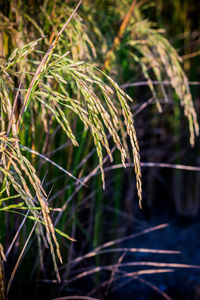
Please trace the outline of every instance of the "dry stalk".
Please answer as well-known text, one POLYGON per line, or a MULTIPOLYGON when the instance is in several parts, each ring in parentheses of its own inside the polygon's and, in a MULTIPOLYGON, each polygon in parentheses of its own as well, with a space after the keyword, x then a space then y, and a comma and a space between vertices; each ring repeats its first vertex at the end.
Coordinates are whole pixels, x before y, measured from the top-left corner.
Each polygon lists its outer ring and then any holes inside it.
POLYGON ((0 299, 2 300, 6 300, 5 291, 4 275, 3 266, 3 262, 6 261, 6 257, 5 257, 2 244, 0 244, 0 299))
POLYGON ((106 59, 104 65, 104 69, 109 70, 112 62, 112 57, 113 53, 119 45, 121 40, 128 25, 132 14, 134 10, 136 3, 137 0, 134 0, 131 5, 128 12, 125 17, 120 27, 118 34, 115 38, 112 45, 111 49, 108 52, 106 56, 106 59))

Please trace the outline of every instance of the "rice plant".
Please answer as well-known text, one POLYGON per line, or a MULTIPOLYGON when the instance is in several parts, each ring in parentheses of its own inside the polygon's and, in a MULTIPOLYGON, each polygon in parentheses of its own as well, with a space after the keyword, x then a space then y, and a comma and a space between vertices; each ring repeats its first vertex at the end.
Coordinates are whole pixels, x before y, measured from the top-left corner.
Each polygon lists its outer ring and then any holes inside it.
MULTIPOLYGON (((53 243, 55 244, 57 255, 62 264, 62 259, 53 224, 49 215, 48 198, 44 190, 33 166, 21 153, 19 139, 20 132, 23 115, 30 107, 32 101, 39 111, 42 106, 51 112, 66 134, 72 142, 74 146, 79 146, 66 117, 70 110, 74 112, 81 119, 86 129, 90 128, 97 151, 102 177, 103 187, 105 184, 103 166, 103 155, 102 148, 103 146, 106 150, 112 162, 112 156, 106 134, 105 128, 108 130, 121 154, 122 163, 125 167, 126 150, 120 137, 119 116, 119 111, 113 104, 111 99, 116 91, 116 96, 120 104, 127 132, 131 141, 137 179, 138 195, 141 203, 141 175, 138 143, 133 123, 133 118, 127 100, 131 100, 108 75, 104 75, 111 85, 112 84, 113 89, 103 82, 101 78, 96 75, 92 66, 80 61, 77 62, 67 58, 68 52, 61 56, 51 53, 52 49, 55 48, 55 40, 41 61, 34 61, 36 68, 34 75, 27 90, 18 90, 22 95, 24 102, 17 121, 14 110, 17 97, 12 102, 13 94, 13 76, 18 64, 29 55, 34 52, 34 48, 40 41, 32 42, 21 49, 16 49, 11 55, 1 68, 1 150, 2 156, 1 160, 2 164, 1 170, 2 176, 2 194, 5 190, 9 199, 10 193, 10 184, 18 194, 12 198, 21 197, 25 202, 4 206, 2 210, 28 209, 32 212, 34 219, 45 224, 46 232, 46 237, 49 244, 55 268, 59 280, 59 277, 54 250, 53 243), (76 90, 76 94, 79 94, 79 98, 73 100, 73 95, 66 90, 69 81, 76 90), (96 85, 101 92, 104 102, 97 96, 94 85, 96 85), (57 90, 51 88, 57 84, 57 90), (28 181, 32 189, 32 194, 28 185, 28 181), (37 197, 34 201, 34 193, 37 197), (28 179, 23 179, 25 175, 28 179), (38 208, 34 202, 40 206, 38 208), (27 207, 23 207, 25 203, 27 207)), ((4 203, 8 199, 3 198, 0 202, 4 203)), ((28 75, 24 69, 24 78, 28 75)), ((42 229, 40 228, 41 236, 44 236, 42 229)))
MULTIPOLYGON (((130 67, 134 66, 136 70, 140 69, 160 113, 163 109, 159 99, 163 95, 165 103, 169 102, 169 90, 174 92, 183 107, 185 115, 189 122, 190 142, 194 147, 195 137, 199 135, 199 126, 189 87, 188 80, 181 65, 182 61, 175 50, 164 36, 163 32, 142 16, 140 3, 133 1, 128 11, 123 16, 121 8, 125 2, 117 1, 115 13, 120 15, 122 23, 118 32, 111 32, 108 36, 113 38, 112 43, 103 35, 107 24, 98 24, 98 10, 89 2, 80 9, 81 1, 75 8, 59 1, 42 1, 39 7, 40 19, 30 11, 24 2, 15 3, 11 1, 9 5, 12 12, 10 18, 1 12, 0 17, 2 31, 0 38, 4 37, 4 43, 1 49, 2 58, 0 68, 0 103, 1 107, 0 124, 0 151, 1 155, 0 170, 0 211, 3 221, 6 217, 13 223, 19 215, 23 220, 6 253, 9 254, 14 244, 20 237, 22 227, 30 233, 20 248, 20 254, 7 285, 8 293, 21 259, 34 232, 39 250, 40 270, 45 270, 45 249, 50 249, 57 280, 69 283, 86 276, 104 270, 111 270, 116 264, 105 267, 97 267, 92 270, 86 269, 66 280, 73 271, 71 264, 75 266, 84 259, 95 257, 97 265, 100 254, 109 252, 99 245, 104 240, 103 223, 100 216, 102 210, 103 196, 102 192, 90 194, 87 190, 89 179, 101 173, 101 187, 97 177, 94 189, 106 190, 107 184, 105 170, 112 170, 112 165, 106 168, 104 164, 118 160, 123 167, 132 166, 136 177, 136 187, 140 208, 142 208, 142 178, 139 146, 133 113, 133 106, 136 100, 124 91, 131 83, 118 80, 122 71, 119 57, 126 47, 127 61, 131 61, 130 67), (76 226, 85 237, 86 249, 92 243, 95 250, 72 260, 71 256, 75 247, 76 235, 76 226), (89 211, 91 217, 87 231, 79 219, 79 210, 87 197, 94 202, 89 211), (69 241, 64 259, 70 263, 59 268, 57 260, 62 264, 63 260, 61 237, 69 241), (64 149, 65 153, 53 158, 54 154, 64 149), (97 159, 93 162, 88 161, 96 153, 97 159), (166 80, 170 83, 167 87, 162 83, 166 80), (85 14, 90 6, 90 14, 85 14), (15 21, 19 24, 16 31, 15 21), (77 196, 77 204, 73 200, 77 196), (48 168, 43 164, 48 162, 48 168), (156 80, 158 85, 152 84, 156 80)), ((4 300, 5 290, 3 264, 6 258, 1 247, 0 256, 0 294, 4 300)), ((134 273, 133 277, 138 279, 139 273, 134 273)), ((120 252, 124 249, 113 249, 114 252, 120 252)), ((127 276, 119 271, 121 276, 127 276)), ((109 30, 113 30, 108 23, 109 30)))

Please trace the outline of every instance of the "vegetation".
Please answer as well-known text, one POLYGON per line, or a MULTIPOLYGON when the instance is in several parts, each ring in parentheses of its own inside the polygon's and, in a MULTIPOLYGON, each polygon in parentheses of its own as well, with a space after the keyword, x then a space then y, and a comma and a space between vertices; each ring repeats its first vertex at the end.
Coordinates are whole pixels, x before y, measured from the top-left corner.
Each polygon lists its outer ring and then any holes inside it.
MULTIPOLYGON (((147 200, 148 186, 155 190, 150 172, 142 177, 141 166, 145 166, 140 157, 153 165, 165 162, 166 151, 170 149, 178 155, 181 147, 179 136, 181 128, 186 132, 185 136, 193 148, 199 132, 197 116, 182 59, 167 38, 165 32, 147 18, 151 18, 152 1, 82 1, 34 1, 9 1, 0 3, 0 53, 1 57, 0 98, 1 111, 0 122, 0 215, 0 299, 14 296, 17 290, 19 300, 24 298, 20 283, 28 278, 57 285, 56 291, 52 292, 52 297, 80 292, 73 282, 94 274, 92 280, 94 288, 89 295, 96 296, 109 295, 109 291, 115 276, 128 276, 125 271, 119 270, 118 266, 130 266, 130 263, 122 263, 123 257, 116 254, 136 251, 170 254, 177 254, 177 252, 158 249, 116 248, 115 245, 137 235, 125 236, 126 231, 134 216, 139 215, 134 199, 139 199, 139 208, 151 206, 155 194, 150 194, 147 200), (169 143, 164 154, 155 151, 159 144, 153 136, 160 129, 160 139, 166 142, 170 136, 173 143, 169 143), (150 104, 153 109, 147 113, 143 112, 150 104), (124 174, 119 168, 131 167, 124 174), (121 226, 124 215, 128 226, 121 226), (88 258, 92 258, 94 263, 86 264, 88 258), (110 281, 105 271, 111 271, 110 281), (144 197, 144 205, 142 205, 142 193, 144 197), (107 253, 113 254, 108 259, 107 253), (186 119, 189 125, 184 124, 186 119)), ((156 271, 149 268, 135 272, 130 276, 148 285, 139 275, 168 272, 181 265, 140 261, 134 265, 158 267, 156 271)), ((140 235, 166 227, 165 224, 140 231, 140 235)), ((176 202, 179 212, 182 207, 179 198, 176 202)), ((170 299, 165 293, 157 290, 164 298, 170 299)), ((177 178, 181 175, 176 169, 173 176, 177 178)), ((176 168, 176 165, 163 165, 159 166, 176 168)), ((37 288, 35 287, 33 297, 37 297, 37 288)), ((162 10, 162 1, 158 1, 161 6, 156 8, 162 10)), ((181 164, 178 157, 175 164, 181 164)), ((186 268, 195 266, 182 265, 186 268)))

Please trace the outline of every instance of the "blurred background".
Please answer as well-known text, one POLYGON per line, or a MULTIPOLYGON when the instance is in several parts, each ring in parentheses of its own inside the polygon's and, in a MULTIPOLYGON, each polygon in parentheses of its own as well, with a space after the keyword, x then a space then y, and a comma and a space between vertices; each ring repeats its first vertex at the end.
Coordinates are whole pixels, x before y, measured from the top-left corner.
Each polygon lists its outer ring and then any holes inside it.
MULTIPOLYGON (((135 177, 131 155, 127 159, 127 169, 122 168, 120 156, 108 134, 108 138, 113 152, 114 162, 110 163, 104 152, 105 190, 103 190, 98 158, 90 131, 84 131, 83 123, 72 113, 66 114, 80 147, 74 147, 63 131, 61 125, 54 120, 50 112, 33 102, 26 114, 19 142, 30 150, 24 153, 34 166, 46 192, 50 193, 49 200, 52 207, 62 208, 62 212, 52 212, 52 218, 56 227, 76 239, 75 243, 58 236, 64 263, 60 268, 61 284, 56 281, 51 255, 43 245, 39 253, 37 234, 32 235, 21 258, 9 292, 9 299, 52 299, 67 296, 81 295, 80 299, 200 299, 200 255, 200 224, 199 217, 200 195, 200 167, 199 136, 193 138, 191 121, 185 114, 185 105, 191 101, 190 109, 194 122, 199 121, 200 103, 199 93, 200 89, 200 2, 193 0, 139 0, 135 1, 123 0, 83 0, 82 4, 64 32, 56 48, 57 54, 62 55, 68 50, 71 59, 91 63, 111 77, 134 100, 130 105, 140 149, 142 176, 143 210, 139 208, 135 177), (88 188, 74 184, 74 180, 44 159, 41 154, 81 179, 85 177, 88 188), (40 264, 42 254, 44 269, 40 264)), ((77 1, 29 0, 0 0, 0 58, 2 66, 15 48, 22 48, 28 43, 42 37, 38 47, 38 53, 25 62, 20 62, 15 68, 15 88, 19 87, 20 77, 24 68, 30 73, 35 70, 31 63, 36 59, 36 55, 46 51, 76 6, 77 1)), ((31 219, 26 221, 4 265, 5 286, 7 284, 33 225, 31 219)), ((21 215, 1 212, 0 235, 5 254, 23 219, 21 215)), ((72 98, 78 97, 75 87, 70 81, 67 86, 72 98)), ((19 115, 23 100, 23 92, 18 101, 16 115, 19 115)), ((26 89, 31 81, 25 75, 21 89, 26 89)), ((124 131, 122 138, 130 152, 131 147, 124 131)))

